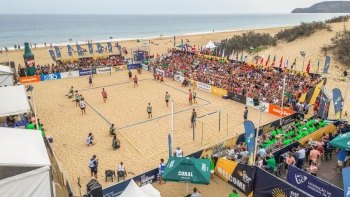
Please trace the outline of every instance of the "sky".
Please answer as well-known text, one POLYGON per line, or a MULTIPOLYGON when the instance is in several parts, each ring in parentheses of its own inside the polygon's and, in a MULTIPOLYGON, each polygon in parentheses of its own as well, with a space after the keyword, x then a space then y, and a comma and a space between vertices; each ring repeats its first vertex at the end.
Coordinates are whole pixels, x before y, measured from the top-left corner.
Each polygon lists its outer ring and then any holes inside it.
POLYGON ((314 4, 323 1, 321 0, 8 0, 0 4, 0 13, 3 14, 224 14, 247 13, 289 13, 295 8, 301 8, 308 7, 314 4))

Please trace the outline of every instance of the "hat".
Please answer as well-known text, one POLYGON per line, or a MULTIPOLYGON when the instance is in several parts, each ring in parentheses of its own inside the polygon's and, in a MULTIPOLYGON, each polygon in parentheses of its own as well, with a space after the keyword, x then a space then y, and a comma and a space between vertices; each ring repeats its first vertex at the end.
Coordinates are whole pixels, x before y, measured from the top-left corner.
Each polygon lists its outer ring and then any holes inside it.
POLYGON ((177 150, 180 150, 180 146, 179 147, 178 145, 177 150))

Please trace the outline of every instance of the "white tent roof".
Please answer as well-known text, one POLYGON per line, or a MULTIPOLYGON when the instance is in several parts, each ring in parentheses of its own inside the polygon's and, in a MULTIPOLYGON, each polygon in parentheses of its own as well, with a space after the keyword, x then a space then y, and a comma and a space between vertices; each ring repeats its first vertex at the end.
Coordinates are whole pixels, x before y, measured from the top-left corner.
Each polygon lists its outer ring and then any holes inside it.
POLYGON ((6 66, 0 65, 0 73, 12 73, 11 68, 8 66, 6 66))
POLYGON ((25 89, 25 86, 21 85, 19 86, 15 86, 1 87, 0 90, 0 117, 3 117, 11 115, 16 115, 21 113, 25 113, 30 111, 30 108, 28 100, 25 89))
POLYGON ((213 45, 215 44, 210 40, 206 46, 205 44, 205 48, 215 48, 216 46, 217 45, 213 45))
POLYGON ((12 128, 0 127, 0 151, 0 166, 28 166, 32 167, 37 166, 51 166, 50 161, 42 138, 41 131, 37 130, 18 129, 12 128))
POLYGON ((160 192, 156 189, 150 184, 147 184, 141 187, 141 189, 147 194, 149 195, 147 196, 154 197, 161 197, 160 192))
POLYGON ((123 192, 119 197, 152 197, 148 195, 135 183, 133 179, 131 179, 128 185, 123 192))

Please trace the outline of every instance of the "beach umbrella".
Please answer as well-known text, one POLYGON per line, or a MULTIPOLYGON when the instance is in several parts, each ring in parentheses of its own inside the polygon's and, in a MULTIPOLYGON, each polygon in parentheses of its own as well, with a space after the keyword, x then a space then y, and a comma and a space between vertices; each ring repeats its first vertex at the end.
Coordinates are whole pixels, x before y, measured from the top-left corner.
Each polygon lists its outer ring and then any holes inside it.
MULTIPOLYGON (((166 165, 166 167, 162 176, 162 180, 172 182, 194 183, 195 184, 203 184, 207 185, 210 184, 210 160, 206 159, 201 159, 186 157, 170 157, 166 165)), ((188 189, 188 184, 187 186, 187 191, 188 189)))
POLYGON ((330 142, 329 144, 332 146, 336 147, 337 148, 343 149, 350 150, 350 133, 344 133, 346 134, 341 134, 339 135, 331 141, 330 142))

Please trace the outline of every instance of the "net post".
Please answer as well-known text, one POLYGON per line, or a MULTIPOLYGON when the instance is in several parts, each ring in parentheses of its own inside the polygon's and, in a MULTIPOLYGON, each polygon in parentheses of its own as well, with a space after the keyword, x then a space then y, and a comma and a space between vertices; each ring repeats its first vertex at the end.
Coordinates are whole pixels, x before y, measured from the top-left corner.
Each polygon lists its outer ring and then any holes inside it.
POLYGON ((226 126, 227 130, 227 137, 229 135, 228 126, 228 114, 226 114, 227 118, 227 128, 226 126))
POLYGON ((195 125, 194 127, 194 121, 192 124, 192 128, 193 138, 193 142, 195 139, 195 127, 194 129, 195 125))

